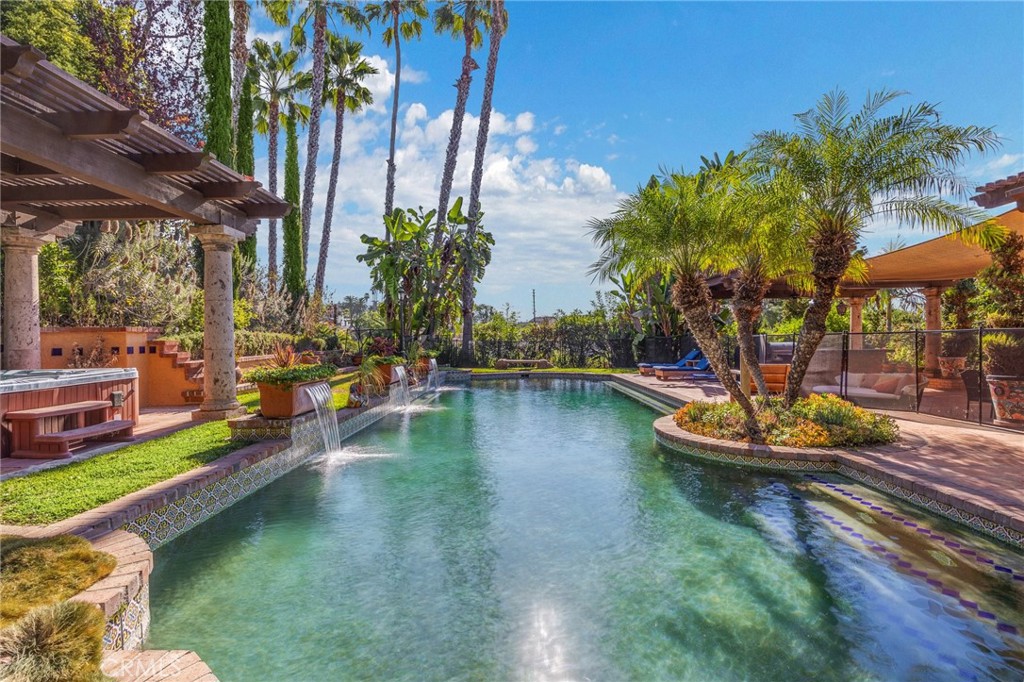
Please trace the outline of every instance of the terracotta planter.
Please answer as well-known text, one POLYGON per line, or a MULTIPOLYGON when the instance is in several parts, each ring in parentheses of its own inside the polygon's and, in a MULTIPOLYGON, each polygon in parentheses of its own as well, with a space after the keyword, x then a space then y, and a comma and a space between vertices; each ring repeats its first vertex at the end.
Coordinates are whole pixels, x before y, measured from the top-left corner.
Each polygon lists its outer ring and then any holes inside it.
POLYGON ((416 369, 417 373, 423 376, 429 375, 430 365, 430 360, 431 358, 424 356, 417 359, 416 369))
POLYGON ((957 379, 966 366, 967 357, 948 357, 940 356, 938 359, 941 377, 947 379, 957 379))
POLYGON ((1024 425, 1024 376, 1000 375, 987 375, 986 379, 990 388, 995 414, 995 423, 1020 427, 1024 425))
POLYGON ((391 381, 393 366, 392 364, 386 364, 382 363, 377 365, 374 369, 377 379, 385 392, 391 381))
POLYGON ((290 385, 286 387, 266 384, 258 384, 260 395, 260 411, 265 418, 280 419, 291 418, 314 410, 315 406, 308 392, 307 388, 317 384, 328 384, 324 381, 320 380, 290 385))
POLYGON ((352 365, 357 366, 361 365, 363 361, 364 357, 362 353, 357 353, 352 355, 351 361, 352 365))

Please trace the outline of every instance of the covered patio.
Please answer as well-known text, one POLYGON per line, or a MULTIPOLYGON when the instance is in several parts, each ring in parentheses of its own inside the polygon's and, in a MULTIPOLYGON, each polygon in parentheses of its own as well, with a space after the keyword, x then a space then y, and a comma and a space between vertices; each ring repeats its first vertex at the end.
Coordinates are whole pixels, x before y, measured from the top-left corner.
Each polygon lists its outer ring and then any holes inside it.
POLYGON ((282 218, 292 207, 264 189, 257 183, 146 119, 144 112, 127 108, 50 63, 40 51, 3 37, 0 106, 0 209, 4 271, 3 324, 3 369, 38 369, 40 365, 40 337, 38 255, 44 244, 72 233, 81 221, 137 221, 178 220, 192 223, 191 233, 199 239, 204 253, 204 398, 193 419, 221 419, 243 413, 236 395, 234 336, 232 253, 237 242, 254 232, 260 218, 282 218))

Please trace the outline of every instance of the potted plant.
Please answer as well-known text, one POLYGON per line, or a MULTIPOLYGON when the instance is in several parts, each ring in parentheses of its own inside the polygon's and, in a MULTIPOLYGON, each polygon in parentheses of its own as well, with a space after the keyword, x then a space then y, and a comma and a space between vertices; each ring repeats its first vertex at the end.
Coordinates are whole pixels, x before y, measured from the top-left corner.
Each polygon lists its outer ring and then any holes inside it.
POLYGON ((265 418, 281 419, 294 417, 316 409, 308 392, 308 387, 318 383, 323 383, 335 374, 336 370, 332 364, 304 364, 291 346, 279 347, 275 349, 273 365, 254 369, 246 374, 246 380, 257 384, 260 395, 260 411, 265 418))
POLYGON ((1024 236, 1011 233, 1001 245, 990 250, 994 262, 978 274, 979 292, 977 301, 987 309, 986 325, 1003 331, 986 334, 983 340, 983 366, 992 397, 996 423, 1024 427, 1024 236))
POLYGON ((430 370, 430 361, 437 358, 439 356, 439 352, 435 350, 423 350, 419 352, 416 366, 417 372, 423 376, 428 375, 430 370))
POLYGON ((942 334, 941 351, 938 359, 941 376, 946 379, 957 379, 966 366, 967 359, 976 349, 977 332, 969 329, 973 326, 971 300, 978 292, 973 279, 964 279, 944 292, 942 298, 943 316, 950 330, 942 334))
POLYGON ((402 358, 396 355, 396 347, 393 339, 377 336, 371 339, 365 352, 373 362, 375 370, 381 383, 385 386, 390 386, 393 367, 402 363, 402 358))

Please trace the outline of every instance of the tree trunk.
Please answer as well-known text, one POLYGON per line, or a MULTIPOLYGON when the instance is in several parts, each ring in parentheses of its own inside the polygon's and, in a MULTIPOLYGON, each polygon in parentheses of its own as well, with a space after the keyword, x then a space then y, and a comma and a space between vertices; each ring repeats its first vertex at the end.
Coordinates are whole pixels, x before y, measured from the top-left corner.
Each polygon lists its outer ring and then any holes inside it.
MULTIPOLYGON (((393 25, 394 32, 396 63, 394 82, 389 151, 387 170, 386 190, 384 214, 389 216, 393 210, 395 187, 395 176, 396 172, 395 155, 397 128, 397 118, 399 99, 401 64, 401 58, 399 16, 396 10, 393 25)), ((390 240, 387 227, 385 239, 390 240)))
POLYGON ((473 346, 473 321, 475 268, 472 259, 480 205, 479 197, 482 179, 483 166, 488 136, 496 69, 501 42, 504 32, 504 0, 495 0, 492 5, 492 19, 489 50, 479 125, 471 183, 470 196, 462 278, 462 315, 463 321, 461 359, 463 364, 474 364, 475 354, 473 346))
POLYGON ((322 7, 316 11, 314 22, 312 80, 310 102, 310 117, 309 121, 307 155, 301 206, 302 242, 301 240, 303 272, 307 270, 312 206, 314 195, 319 145, 320 121, 325 73, 326 29, 326 9, 322 7))
POLYGON ((232 0, 233 12, 233 30, 232 53, 233 62, 232 85, 232 128, 237 130, 237 125, 242 82, 247 65, 249 53, 246 37, 249 21, 249 6, 247 0, 232 0))
MULTIPOLYGON (((277 100, 270 100, 268 108, 268 190, 272 195, 277 195, 279 113, 279 105, 277 100)), ((270 219, 268 230, 268 278, 271 290, 276 290, 277 278, 277 250, 278 245, 277 232, 277 223, 276 219, 270 219)))
POLYGON ((746 416, 744 426, 752 443, 763 443, 764 439, 755 417, 755 407, 742 391, 731 372, 725 352, 710 312, 712 302, 711 293, 703 276, 679 274, 673 286, 672 294, 674 303, 682 312, 691 332, 721 383, 730 395, 740 406, 746 416))
POLYGON ((471 55, 473 31, 472 25, 467 23, 467 31, 465 51, 462 61, 462 69, 460 77, 456 84, 457 97, 453 115, 453 120, 446 152, 446 157, 441 181, 436 229, 433 240, 433 249, 437 249, 443 236, 456 166, 466 108, 472 80, 472 71, 479 67, 471 55))
POLYGON ((340 162, 340 156, 342 144, 344 111, 344 93, 339 93, 338 100, 336 104, 336 124, 334 134, 332 163, 328 191, 326 199, 324 221, 314 286, 314 298, 318 298, 322 295, 329 250, 333 210, 335 201, 340 162))
POLYGON ((856 243, 852 235, 841 225, 824 225, 811 240, 811 256, 814 279, 813 299, 806 312, 794 352, 784 394, 784 404, 787 408, 792 406, 800 396, 800 389, 810 362, 826 332, 826 322, 839 284, 848 267, 856 243))
POLYGON ((732 304, 737 323, 737 339, 741 356, 751 374, 759 394, 763 398, 768 398, 768 390, 758 358, 754 342, 754 329, 755 323, 760 314, 763 300, 769 285, 768 281, 763 275, 763 269, 757 264, 745 271, 741 271, 735 281, 732 304))

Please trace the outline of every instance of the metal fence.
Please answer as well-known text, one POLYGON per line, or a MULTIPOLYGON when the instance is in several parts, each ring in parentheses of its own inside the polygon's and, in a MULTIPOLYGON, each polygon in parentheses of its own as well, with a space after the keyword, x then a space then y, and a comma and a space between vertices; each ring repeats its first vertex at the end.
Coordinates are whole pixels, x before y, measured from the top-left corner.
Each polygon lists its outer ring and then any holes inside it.
POLYGON ((1024 389, 1024 329, 973 329, 852 334, 844 333, 827 334, 813 357, 801 387, 803 393, 835 393, 864 407, 921 413, 982 423, 992 423, 1000 406, 1012 412, 1023 409, 1024 389))

